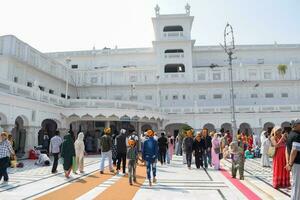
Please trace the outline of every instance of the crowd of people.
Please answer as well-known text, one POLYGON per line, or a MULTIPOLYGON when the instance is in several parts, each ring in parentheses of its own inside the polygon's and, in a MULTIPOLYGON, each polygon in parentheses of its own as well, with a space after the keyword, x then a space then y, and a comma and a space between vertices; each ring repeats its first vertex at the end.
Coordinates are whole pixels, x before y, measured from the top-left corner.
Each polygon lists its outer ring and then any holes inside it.
MULTIPOLYGON (((159 135, 152 130, 148 130, 139 136, 134 130, 129 130, 121 129, 118 134, 111 135, 111 129, 106 127, 103 131, 103 135, 100 139, 101 158, 100 165, 100 173, 103 174, 105 161, 108 160, 108 167, 111 173, 128 175, 130 185, 137 181, 136 174, 136 169, 139 162, 146 166, 147 176, 150 186, 157 181, 156 176, 156 165, 158 160, 162 166, 171 162, 173 154, 182 155, 183 163, 187 165, 188 169, 192 169, 192 160, 194 160, 196 169, 212 167, 216 170, 221 169, 220 160, 225 159, 231 160, 232 177, 235 179, 239 170, 239 179, 244 180, 244 165, 246 159, 260 158, 262 167, 271 167, 271 159, 273 170, 273 188, 287 188, 291 187, 290 176, 290 171, 292 171, 293 186, 292 187, 292 199, 300 199, 300 187, 298 178, 300 175, 300 146, 300 120, 291 121, 291 129, 283 128, 279 126, 274 127, 262 132, 259 141, 257 137, 247 133, 238 131, 235 139, 229 131, 225 131, 221 129, 220 132, 210 131, 205 128, 200 131, 195 132, 193 128, 188 126, 183 127, 181 132, 175 137, 163 132, 159 135)), ((72 170, 75 175, 79 169, 79 173, 84 173, 84 158, 86 154, 86 149, 84 139, 84 133, 80 132, 75 140, 74 135, 69 133, 62 139, 58 130, 53 138, 44 138, 50 142, 47 146, 49 153, 40 153, 36 165, 49 166, 51 162, 49 156, 53 156, 52 173, 57 173, 57 168, 60 155, 66 177, 69 178, 72 170)), ((8 182, 7 168, 13 165, 16 158, 13 147, 14 145, 12 137, 6 132, 2 132, 0 146, 0 181, 4 176, 4 183, 8 182)))

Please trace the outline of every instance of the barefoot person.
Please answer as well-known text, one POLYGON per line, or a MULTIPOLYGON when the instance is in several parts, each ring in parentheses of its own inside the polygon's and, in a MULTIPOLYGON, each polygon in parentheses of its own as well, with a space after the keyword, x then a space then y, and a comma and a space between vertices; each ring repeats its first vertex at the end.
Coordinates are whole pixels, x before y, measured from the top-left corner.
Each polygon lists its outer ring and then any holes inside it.
POLYGON ((186 156, 187 163, 188 169, 191 169, 192 156, 193 150, 193 145, 194 141, 193 138, 193 134, 194 130, 192 129, 185 132, 187 133, 187 137, 184 138, 183 143, 184 148, 183 149, 186 156))
POLYGON ((137 148, 136 150, 135 145, 136 141, 131 139, 127 141, 129 146, 127 153, 128 165, 129 183, 131 185, 134 183, 132 182, 136 182, 136 168, 138 156, 137 148))
POLYGON ((288 135, 286 150, 286 155, 287 163, 286 168, 288 171, 292 171, 292 178, 293 180, 292 185, 291 200, 299 200, 300 198, 300 178, 299 180, 300 172, 300 119, 296 119, 298 120, 292 121, 293 130, 288 135))
POLYGON ((80 132, 78 135, 78 137, 74 144, 75 145, 76 161, 77 165, 81 174, 82 173, 84 172, 84 159, 85 147, 83 139, 84 139, 84 135, 83 132, 80 132))
POLYGON ((73 157, 75 156, 75 152, 74 143, 71 135, 69 134, 68 134, 64 136, 64 140, 62 146, 61 156, 63 159, 63 166, 65 174, 65 177, 68 178, 70 177, 70 173, 73 165, 73 157))
POLYGON ((52 173, 57 173, 57 168, 59 156, 60 150, 61 145, 63 141, 62 140, 60 136, 58 135, 60 134, 59 131, 56 131, 55 134, 55 136, 51 138, 50 143, 49 149, 50 155, 51 153, 54 157, 54 159, 52 169, 52 173))
POLYGON ((7 184, 9 179, 7 171, 7 169, 9 166, 9 160, 10 156, 14 156, 15 155, 11 145, 8 140, 8 133, 4 132, 1 133, 0 150, 0 182, 3 176, 4 178, 4 183, 7 184))
POLYGON ((147 172, 147 177, 149 181, 149 185, 152 186, 151 175, 151 170, 153 174, 153 183, 157 182, 156 181, 156 166, 158 151, 158 144, 156 140, 154 138, 154 133, 152 130, 148 130, 147 133, 148 137, 149 137, 144 143, 142 153, 143 160, 147 161, 146 162, 147 172))
POLYGON ((114 171, 112 163, 112 138, 110 137, 111 131, 111 129, 109 128, 105 128, 104 130, 104 134, 101 138, 100 142, 101 150, 101 157, 102 155, 100 166, 100 174, 103 174, 104 172, 104 165, 105 159, 108 159, 110 172, 114 173, 114 171))

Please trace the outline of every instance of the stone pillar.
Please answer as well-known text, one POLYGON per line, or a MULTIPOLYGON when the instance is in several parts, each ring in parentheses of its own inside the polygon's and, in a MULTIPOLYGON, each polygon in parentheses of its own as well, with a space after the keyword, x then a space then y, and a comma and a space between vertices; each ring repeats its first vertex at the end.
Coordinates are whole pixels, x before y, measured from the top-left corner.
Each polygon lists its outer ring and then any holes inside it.
POLYGON ((29 127, 24 127, 26 130, 25 148, 25 156, 27 159, 28 155, 29 150, 35 148, 33 147, 38 145, 38 133, 41 128, 41 126, 27 126, 29 127))
POLYGON ((137 127, 138 141, 138 148, 140 152, 141 150, 141 134, 143 134, 142 131, 142 123, 141 122, 137 122, 137 127))
POLYGON ((105 128, 110 128, 110 121, 105 121, 105 128))

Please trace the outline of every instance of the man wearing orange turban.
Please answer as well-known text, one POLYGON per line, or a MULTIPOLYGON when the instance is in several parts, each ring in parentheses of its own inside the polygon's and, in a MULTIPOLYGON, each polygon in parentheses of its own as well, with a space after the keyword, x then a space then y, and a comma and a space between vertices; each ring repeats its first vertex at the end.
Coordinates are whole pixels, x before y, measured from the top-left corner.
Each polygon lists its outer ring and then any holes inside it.
POLYGON ((142 156, 144 161, 145 160, 146 161, 147 173, 147 177, 149 181, 149 185, 152 186, 151 176, 151 172, 152 170, 153 178, 153 183, 156 183, 156 166, 158 151, 158 144, 156 140, 154 138, 154 134, 153 130, 148 130, 147 132, 147 136, 149 137, 144 143, 142 151, 142 156))

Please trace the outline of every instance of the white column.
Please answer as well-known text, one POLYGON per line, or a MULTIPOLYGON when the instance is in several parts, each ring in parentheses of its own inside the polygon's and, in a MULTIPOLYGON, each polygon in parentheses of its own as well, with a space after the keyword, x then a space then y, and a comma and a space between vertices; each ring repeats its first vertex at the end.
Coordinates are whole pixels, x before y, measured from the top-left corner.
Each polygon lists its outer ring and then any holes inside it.
POLYGON ((33 147, 38 145, 38 131, 42 128, 39 126, 27 126, 29 127, 24 127, 26 130, 25 148, 25 157, 29 156, 28 155, 29 150, 32 149, 33 149, 33 147))
POLYGON ((110 128, 110 121, 105 121, 105 128, 110 128))

